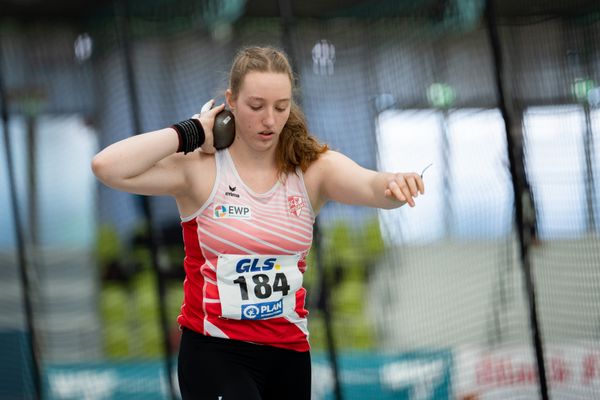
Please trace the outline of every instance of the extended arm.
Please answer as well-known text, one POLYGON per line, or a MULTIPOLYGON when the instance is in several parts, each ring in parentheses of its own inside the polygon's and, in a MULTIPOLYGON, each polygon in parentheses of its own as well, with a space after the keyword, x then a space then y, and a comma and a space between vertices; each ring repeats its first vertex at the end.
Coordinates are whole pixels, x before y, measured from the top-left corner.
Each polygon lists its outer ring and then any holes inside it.
POLYGON ((415 173, 399 173, 377 172, 362 167, 349 158, 340 153, 329 151, 324 154, 312 165, 307 173, 316 182, 319 188, 318 205, 322 205, 327 201, 332 200, 347 204, 367 206, 388 209, 396 208, 408 203, 411 207, 415 205, 414 199, 419 194, 424 194, 424 185, 420 176, 415 173))

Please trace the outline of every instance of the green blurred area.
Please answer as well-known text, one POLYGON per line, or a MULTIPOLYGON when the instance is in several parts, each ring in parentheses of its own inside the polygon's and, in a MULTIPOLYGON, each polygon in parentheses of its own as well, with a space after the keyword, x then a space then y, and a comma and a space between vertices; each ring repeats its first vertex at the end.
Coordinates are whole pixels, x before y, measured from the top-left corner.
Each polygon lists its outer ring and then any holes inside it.
MULTIPOLYGON (((341 221, 323 229, 323 240, 322 247, 324 276, 329 288, 329 301, 332 319, 332 329, 336 345, 341 349, 363 350, 374 348, 375 339, 365 305, 369 272, 376 264, 385 249, 377 218, 366 222, 361 226, 351 227, 348 223, 341 221)), ((326 348, 326 337, 324 315, 321 310, 310 308, 309 320, 310 343, 313 350, 322 350, 326 348)), ((315 303, 311 301, 318 284, 318 267, 314 249, 310 253, 304 282, 308 292, 309 305, 315 303)))
MULTIPOLYGON (((99 229, 97 250, 102 280, 100 299, 100 312, 103 323, 103 337, 105 356, 112 359, 127 358, 155 358, 163 355, 162 339, 159 329, 159 311, 156 278, 150 263, 150 256, 143 240, 134 240, 132 245, 127 246, 120 242, 117 234, 110 226, 104 225, 99 229)), ((372 349, 375 341, 365 306, 367 283, 370 269, 374 267, 385 247, 380 233, 378 221, 374 219, 358 227, 350 227, 347 223, 340 222, 323 229, 323 255, 322 266, 329 290, 334 339, 338 347, 344 349, 372 349)), ((309 319, 310 341, 313 349, 322 351, 326 346, 325 326, 322 312, 317 305, 319 273, 315 252, 311 250, 308 259, 308 267, 304 277, 304 284, 308 292, 307 303, 310 313, 309 319)), ((176 319, 180 310, 183 294, 183 279, 170 278, 167 283, 166 302, 171 344, 176 348, 178 329, 176 319)), ((171 269, 183 269, 183 244, 164 248, 171 269)))

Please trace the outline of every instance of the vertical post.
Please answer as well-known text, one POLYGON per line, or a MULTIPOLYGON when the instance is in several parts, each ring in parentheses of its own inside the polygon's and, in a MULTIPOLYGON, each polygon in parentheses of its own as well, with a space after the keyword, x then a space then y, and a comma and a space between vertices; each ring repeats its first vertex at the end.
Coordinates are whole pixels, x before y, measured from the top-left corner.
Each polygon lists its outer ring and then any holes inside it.
POLYGON ((596 230, 596 219, 594 203, 595 198, 594 193, 595 183, 593 165, 593 151, 594 147, 593 138, 593 132, 591 118, 591 112, 589 103, 585 102, 583 105, 585 117, 585 130, 584 141, 585 163, 585 174, 586 178, 584 183, 585 187, 587 212, 586 227, 588 233, 593 234, 596 230))
MULTIPOLYGON (((38 221, 38 196, 37 173, 37 161, 36 157, 37 149, 36 118, 35 113, 29 113, 26 115, 27 159, 27 166, 28 188, 27 192, 28 200, 28 212, 30 221, 38 221)), ((37 229, 31 229, 29 233, 31 240, 31 247, 35 253, 37 252, 39 241, 37 229)))
MULTIPOLYGON (((451 185, 450 176, 452 169, 450 168, 451 154, 448 123, 450 111, 446 108, 441 110, 440 126, 440 130, 442 138, 442 164, 441 169, 443 172, 443 193, 445 198, 449 198, 451 193, 450 186, 451 185)), ((446 239, 450 238, 453 215, 453 211, 451 207, 444 207, 443 211, 444 213, 443 217, 444 231, 446 239)))
POLYGON ((34 320, 33 309, 31 299, 31 290, 28 273, 30 266, 26 254, 23 225, 17 205, 18 203, 13 161, 10 146, 9 121, 7 97, 3 79, 3 75, 0 69, 0 100, 2 104, 1 110, 7 166, 11 207, 14 220, 14 226, 17 243, 18 258, 21 288, 24 308, 26 325, 28 333, 27 337, 29 345, 31 366, 32 370, 32 378, 34 386, 34 395, 36 399, 42 399, 42 384, 41 371, 39 363, 39 350, 37 346, 37 338, 34 320))
POLYGON ((343 400, 340 380, 340 376, 336 345, 334 340, 331 313, 329 297, 329 284, 327 280, 323 263, 322 240, 319 219, 317 218, 314 225, 314 246, 316 267, 318 271, 319 288, 317 295, 319 296, 318 303, 323 313, 324 324, 329 362, 331 366, 333 378, 334 390, 334 398, 337 400, 343 400))
POLYGON ((291 27, 293 16, 291 4, 291 0, 278 0, 281 21, 282 33, 282 38, 283 46, 288 56, 293 67, 297 67, 298 66, 291 37, 291 27))
MULTIPOLYGON (((596 198, 594 194, 595 182, 593 163, 593 152, 594 146, 590 104, 586 94, 586 98, 583 104, 585 119, 584 151, 585 153, 585 191, 587 211, 586 215, 587 233, 594 234, 597 228, 596 224, 595 201, 596 198)), ((593 19, 586 18, 585 24, 582 30, 583 37, 581 41, 583 48, 582 67, 585 77, 590 77, 594 76, 594 69, 592 66, 592 61, 598 53, 593 51, 597 48, 597 41, 593 26, 593 19)))
MULTIPOLYGON (((160 265, 159 254, 159 242, 158 233, 155 229, 150 200, 148 196, 140 196, 141 203, 146 225, 148 241, 148 249, 150 253, 151 263, 156 279, 156 289, 158 294, 159 316, 159 327, 162 337, 167 385, 171 399, 176 399, 175 390, 172 379, 173 371, 172 353, 169 338, 168 320, 165 301, 166 288, 162 269, 160 265)), ((128 89, 129 101, 133 123, 133 128, 136 134, 143 132, 140 115, 140 108, 137 94, 131 47, 128 25, 129 12, 128 8, 129 4, 128 0, 121 1, 114 0, 117 23, 118 37, 120 41, 126 74, 125 78, 128 89)))
POLYGON ((522 157, 517 156, 522 153, 515 146, 520 146, 521 140, 517 144, 512 127, 514 126, 504 88, 504 74, 500 42, 493 0, 486 0, 486 16, 488 33, 495 67, 495 81, 499 106, 504 121, 510 166, 510 171, 512 178, 515 207, 515 220, 519 242, 520 258, 522 266, 529 310, 530 325, 532 332, 532 340, 535 352, 539 381, 541 399, 545 400, 549 399, 547 379, 545 369, 545 362, 538 317, 536 299, 529 254, 531 218, 526 218, 526 209, 531 198, 525 176, 522 157))
MULTIPOLYGON (((448 199, 451 194, 451 171, 450 164, 452 160, 451 147, 450 149, 449 126, 450 108, 452 105, 453 101, 448 102, 446 99, 435 105, 434 99, 430 97, 429 101, 441 114, 439 121, 439 126, 442 142, 442 160, 441 171, 443 171, 442 184, 443 196, 448 199)), ((433 51, 432 59, 433 67, 433 82, 446 82, 447 74, 447 62, 446 64, 447 54, 446 47, 442 37, 433 41, 432 45, 433 51)), ((444 207, 443 212, 443 231, 446 239, 450 238, 452 233, 451 229, 454 216, 452 207, 444 207)))

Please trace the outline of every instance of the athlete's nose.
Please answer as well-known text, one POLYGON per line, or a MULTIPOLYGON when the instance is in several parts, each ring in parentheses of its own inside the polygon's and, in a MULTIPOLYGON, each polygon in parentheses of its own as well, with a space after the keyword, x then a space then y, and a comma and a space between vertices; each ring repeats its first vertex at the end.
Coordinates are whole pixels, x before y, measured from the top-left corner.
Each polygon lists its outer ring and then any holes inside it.
POLYGON ((273 111, 269 109, 267 109, 266 112, 266 114, 263 119, 263 124, 269 129, 273 127, 275 123, 275 120, 273 111))

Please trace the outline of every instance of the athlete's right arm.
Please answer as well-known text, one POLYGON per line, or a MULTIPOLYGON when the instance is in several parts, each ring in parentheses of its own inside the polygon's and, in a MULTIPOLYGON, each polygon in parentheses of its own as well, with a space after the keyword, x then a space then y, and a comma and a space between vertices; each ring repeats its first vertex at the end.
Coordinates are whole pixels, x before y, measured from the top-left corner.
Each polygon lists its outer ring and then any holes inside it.
MULTIPOLYGON (((197 150, 186 155, 177 152, 179 144, 178 135, 174 128, 169 127, 159 130, 133 136, 110 145, 96 155, 92 162, 92 170, 99 180, 110 187, 132 193, 147 195, 176 195, 186 190, 189 176, 187 169, 198 157, 197 150)), ((224 104, 211 109, 212 103, 210 100, 208 110, 194 117, 199 119, 205 132, 205 141, 201 148, 203 152, 214 153, 212 130, 216 114, 223 109, 224 104)))
POLYGON ((182 167, 185 155, 176 153, 179 144, 178 135, 172 127, 163 129, 130 137, 110 145, 97 154, 92 161, 92 169, 97 178, 107 186, 128 192, 147 195, 157 195, 174 194, 185 186, 185 173, 182 167))

